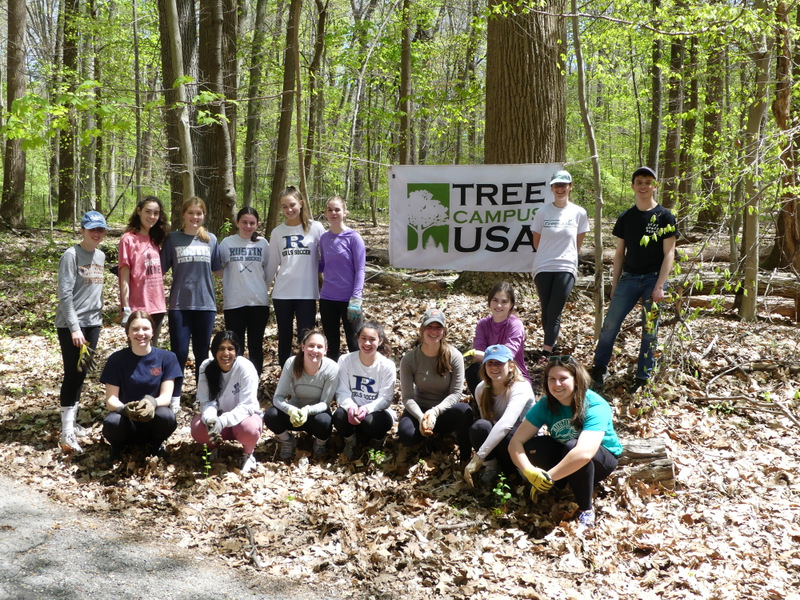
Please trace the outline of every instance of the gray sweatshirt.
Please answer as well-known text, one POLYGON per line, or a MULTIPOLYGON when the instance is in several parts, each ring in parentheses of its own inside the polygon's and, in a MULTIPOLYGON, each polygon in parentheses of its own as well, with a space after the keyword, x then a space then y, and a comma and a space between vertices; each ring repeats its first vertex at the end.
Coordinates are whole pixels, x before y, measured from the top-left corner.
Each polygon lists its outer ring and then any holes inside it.
POLYGON ((105 254, 98 249, 93 252, 87 252, 78 243, 65 251, 60 260, 58 268, 58 305, 55 318, 56 328, 68 328, 72 333, 83 327, 102 326, 102 313, 103 301, 102 294, 105 254))

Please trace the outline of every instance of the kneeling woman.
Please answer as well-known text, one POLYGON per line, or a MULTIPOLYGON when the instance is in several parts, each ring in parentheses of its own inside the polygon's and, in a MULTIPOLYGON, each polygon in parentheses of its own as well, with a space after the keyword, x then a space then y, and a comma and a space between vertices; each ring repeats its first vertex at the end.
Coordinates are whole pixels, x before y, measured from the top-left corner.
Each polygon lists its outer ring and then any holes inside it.
POLYGON ((592 499, 595 486, 615 469, 623 450, 613 426, 611 408, 603 398, 588 388, 590 377, 584 367, 569 356, 555 356, 550 358, 544 373, 547 394, 531 408, 512 439, 509 448, 510 457, 532 485, 531 496, 538 492, 547 492, 558 482, 568 483, 572 489, 580 510, 579 522, 582 527, 594 526, 592 499), (543 426, 547 427, 548 435, 537 435, 543 426))
POLYGON ((514 433, 535 400, 534 394, 530 384, 523 376, 515 361, 511 350, 504 345, 493 345, 486 348, 481 369, 482 382, 477 385, 476 396, 481 417, 470 428, 470 437, 472 445, 476 452, 464 471, 464 477, 469 485, 473 485, 472 474, 485 465, 481 480, 486 485, 491 485, 502 463, 506 463, 509 467, 508 445, 514 433))
POLYGON ((122 451, 129 445, 144 445, 149 453, 168 458, 162 445, 175 430, 177 425, 175 415, 170 406, 175 379, 181 376, 182 372, 175 353, 151 346, 155 324, 149 314, 143 311, 134 311, 124 326, 130 347, 114 352, 108 359, 100 378, 106 389, 106 405, 109 412, 103 422, 103 435, 113 448, 107 462, 112 465, 120 456, 122 451))
POLYGON ((338 408, 333 416, 333 423, 337 431, 344 437, 345 443, 343 452, 348 459, 352 459, 355 455, 357 435, 382 442, 397 418, 391 407, 396 379, 396 368, 394 363, 388 356, 390 350, 383 328, 375 321, 369 321, 361 325, 356 334, 359 350, 340 357, 338 363, 339 369, 337 395, 338 408))
POLYGON ((408 447, 421 444, 425 437, 455 433, 459 447, 460 461, 465 464, 471 457, 471 448, 468 429, 473 420, 473 413, 468 403, 460 402, 464 381, 464 365, 462 355, 446 342, 446 323, 444 313, 438 309, 430 309, 425 312, 419 331, 418 345, 404 355, 400 363, 400 378, 402 398, 405 410, 399 422, 398 431, 400 442, 408 447))
POLYGON ((240 472, 245 475, 258 465, 253 453, 262 432, 262 414, 257 397, 259 376, 254 365, 242 355, 242 347, 238 337, 233 331, 227 330, 216 334, 211 343, 212 358, 208 358, 201 364, 197 390, 197 400, 200 406, 200 414, 194 417, 191 424, 192 437, 198 442, 215 449, 220 440, 236 439, 242 444, 244 455, 240 472))
POLYGON ((287 360, 283 368, 273 399, 273 406, 266 411, 264 422, 281 442, 280 460, 288 460, 293 457, 296 445, 296 440, 289 431, 304 431, 314 436, 314 455, 318 457, 325 453, 327 441, 331 435, 332 425, 330 408, 338 383, 338 366, 333 360, 326 357, 327 341, 324 335, 315 329, 306 333, 302 339, 298 353, 287 360))

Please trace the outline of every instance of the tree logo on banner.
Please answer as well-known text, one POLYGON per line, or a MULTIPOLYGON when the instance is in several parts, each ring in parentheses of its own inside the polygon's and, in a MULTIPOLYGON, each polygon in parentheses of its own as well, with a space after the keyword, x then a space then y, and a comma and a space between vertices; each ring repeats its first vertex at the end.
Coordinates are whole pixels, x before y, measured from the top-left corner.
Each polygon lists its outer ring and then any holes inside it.
POLYGON ((449 183, 408 183, 407 188, 407 195, 410 209, 408 220, 408 250, 425 249, 430 247, 441 246, 444 252, 448 252, 449 246, 449 219, 450 187, 449 183))

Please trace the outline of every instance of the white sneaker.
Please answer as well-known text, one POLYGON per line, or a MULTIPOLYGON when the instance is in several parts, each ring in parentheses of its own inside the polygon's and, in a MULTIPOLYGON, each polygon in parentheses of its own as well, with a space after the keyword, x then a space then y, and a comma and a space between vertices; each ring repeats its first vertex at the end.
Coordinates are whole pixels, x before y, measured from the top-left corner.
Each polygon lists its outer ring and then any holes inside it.
POLYGON ((245 475, 257 468, 258 464, 254 454, 244 454, 242 465, 240 471, 242 475, 245 475))
POLYGON ((292 459, 294 455, 297 442, 295 437, 290 435, 289 439, 281 441, 280 451, 279 458, 284 461, 292 459))
POLYGON ((74 452, 79 454, 83 452, 82 448, 79 444, 76 437, 75 433, 62 433, 60 437, 60 446, 63 452, 68 453, 74 452))
POLYGON ((75 437, 80 438, 84 438, 89 436, 89 432, 86 428, 76 423, 74 425, 74 431, 75 437))

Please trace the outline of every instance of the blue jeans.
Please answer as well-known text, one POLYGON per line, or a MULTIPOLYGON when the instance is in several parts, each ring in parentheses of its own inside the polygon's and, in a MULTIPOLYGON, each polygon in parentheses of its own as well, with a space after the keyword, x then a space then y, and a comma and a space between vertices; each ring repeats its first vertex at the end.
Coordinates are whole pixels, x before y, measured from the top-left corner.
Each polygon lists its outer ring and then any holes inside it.
MULTIPOLYGON (((199 310, 169 310, 168 315, 170 342, 170 350, 176 354, 182 373, 188 359, 190 342, 195 359, 195 382, 199 381, 199 370, 203 361, 209 357, 209 350, 216 313, 215 311, 199 310)), ((173 397, 180 397, 183 383, 183 377, 175 379, 173 397)))
POLYGON ((649 379, 651 373, 654 369, 660 311, 656 308, 654 318, 651 322, 647 322, 646 315, 652 307, 652 293, 658 278, 658 273, 638 275, 623 272, 618 282, 608 308, 596 348, 593 366, 606 368, 609 363, 615 341, 625 318, 641 299, 642 305, 642 336, 637 366, 636 377, 642 379, 649 379))

